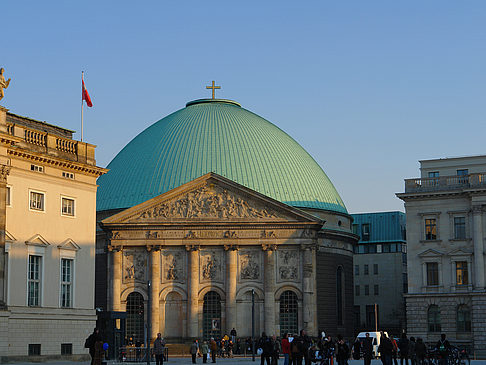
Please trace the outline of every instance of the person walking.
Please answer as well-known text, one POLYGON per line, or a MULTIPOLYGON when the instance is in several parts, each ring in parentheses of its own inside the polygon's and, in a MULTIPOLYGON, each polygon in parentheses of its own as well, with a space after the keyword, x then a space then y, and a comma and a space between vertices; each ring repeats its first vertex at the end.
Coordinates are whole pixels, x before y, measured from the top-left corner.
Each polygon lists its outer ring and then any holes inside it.
POLYGON ((290 343, 288 339, 288 333, 285 333, 281 342, 282 354, 283 352, 284 360, 284 364, 282 365, 289 365, 290 351, 290 343))
POLYGON ((265 332, 263 332, 261 337, 258 342, 257 347, 261 349, 262 349, 261 358, 261 365, 265 365, 264 364, 266 361, 267 365, 271 365, 270 360, 271 355, 273 350, 273 347, 270 338, 267 337, 265 332))
POLYGON ((291 364, 294 365, 302 365, 303 353, 303 345, 302 338, 299 336, 295 336, 291 342, 291 364))
POLYGON ((309 351, 312 342, 310 338, 307 334, 305 330, 302 329, 300 332, 300 336, 302 340, 303 347, 302 356, 303 354, 304 364, 306 365, 310 365, 309 351))
POLYGON ((89 353, 91 357, 91 365, 95 365, 95 358, 99 357, 99 355, 96 347, 96 343, 101 341, 102 343, 102 339, 98 328, 94 328, 93 333, 86 339, 85 343, 85 347, 89 349, 89 353))
POLYGON ((415 346, 415 355, 417 363, 417 365, 423 365, 424 363, 425 358, 427 350, 425 345, 423 342, 422 338, 417 338, 417 340, 415 346))
POLYGON ((380 354, 383 365, 392 365, 392 361, 393 345, 391 341, 386 335, 383 331, 382 333, 381 331, 380 344, 378 348, 378 351, 380 354))
POLYGON ((202 355, 203 363, 206 363, 208 358, 209 348, 207 341, 203 341, 203 342, 200 346, 200 351, 202 355))
POLYGON ((449 352, 451 348, 449 341, 446 339, 446 335, 445 334, 441 334, 441 339, 437 342, 436 349, 438 350, 440 357, 439 361, 439 365, 447 365, 449 352))
POLYGON ((396 341, 395 338, 391 337, 390 338, 392 345, 392 357, 394 364, 394 365, 398 365, 398 359, 397 361, 398 351, 398 346, 396 341))
POLYGON ((404 359, 405 361, 405 365, 408 365, 409 351, 409 341, 406 335, 406 333, 402 333, 401 338, 399 341, 398 345, 400 360, 400 365, 404 365, 404 359))
POLYGON ((365 338, 363 341, 362 348, 364 363, 364 365, 371 365, 371 361, 373 356, 373 340, 374 339, 370 338, 369 332, 365 334, 365 338))
POLYGON ((347 365, 347 364, 349 357, 349 348, 347 344, 345 342, 341 334, 338 335, 338 340, 336 348, 336 359, 338 363, 338 365, 347 365))
POLYGON ((415 338, 412 336, 409 341, 408 355, 410 360, 411 365, 418 365, 416 364, 416 360, 415 345, 416 345, 415 338))
POLYGON ((233 343, 236 343, 237 332, 235 328, 233 327, 231 331, 230 332, 231 339, 233 343))
POLYGON ((165 344, 162 339, 161 337, 161 333, 158 333, 153 345, 154 347, 154 352, 156 363, 156 365, 163 365, 164 356, 165 344))
POLYGON ((195 364, 196 362, 196 358, 198 350, 198 347, 197 342, 195 339, 191 345, 190 349, 190 353, 192 357, 192 363, 195 364))
POLYGON ((353 349, 352 353, 353 357, 354 360, 358 360, 361 358, 361 354, 362 348, 361 341, 358 339, 356 339, 353 345, 353 349))
POLYGON ((216 363, 216 355, 218 348, 217 344, 213 337, 212 337, 210 341, 210 346, 209 344, 211 354, 212 362, 212 363, 216 363))
POLYGON ((275 335, 273 335, 271 339, 272 346, 271 363, 273 365, 277 365, 278 363, 279 356, 281 351, 280 341, 278 340, 277 339, 275 335))

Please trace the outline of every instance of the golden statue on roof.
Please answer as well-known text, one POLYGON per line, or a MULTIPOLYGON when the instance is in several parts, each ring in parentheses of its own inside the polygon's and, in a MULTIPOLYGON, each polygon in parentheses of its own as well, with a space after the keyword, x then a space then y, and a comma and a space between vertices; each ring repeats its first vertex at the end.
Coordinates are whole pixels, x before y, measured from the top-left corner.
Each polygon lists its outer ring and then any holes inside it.
POLYGON ((4 89, 8 88, 9 84, 11 80, 10 78, 6 81, 3 75, 4 71, 4 68, 0 68, 0 101, 4 96, 4 89))

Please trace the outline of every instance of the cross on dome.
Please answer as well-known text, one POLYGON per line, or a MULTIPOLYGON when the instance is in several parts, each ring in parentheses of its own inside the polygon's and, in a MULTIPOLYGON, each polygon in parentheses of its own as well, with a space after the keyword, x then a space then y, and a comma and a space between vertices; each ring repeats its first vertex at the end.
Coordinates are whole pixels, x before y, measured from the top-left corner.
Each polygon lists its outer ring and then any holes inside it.
POLYGON ((212 99, 215 99, 215 89, 221 89, 221 87, 219 86, 215 86, 215 82, 213 79, 212 84, 212 86, 206 86, 206 89, 212 89, 212 99))

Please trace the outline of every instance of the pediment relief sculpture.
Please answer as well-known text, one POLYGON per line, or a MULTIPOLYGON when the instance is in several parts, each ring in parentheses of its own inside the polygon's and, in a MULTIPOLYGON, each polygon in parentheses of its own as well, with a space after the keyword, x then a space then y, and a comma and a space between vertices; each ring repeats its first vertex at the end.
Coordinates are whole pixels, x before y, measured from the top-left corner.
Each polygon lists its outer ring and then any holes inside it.
POLYGON ((123 250, 123 277, 124 281, 139 281, 143 282, 146 281, 147 257, 147 250, 123 250))
POLYGON ((278 277, 280 281, 287 281, 289 280, 294 281, 299 279, 299 274, 300 264, 299 266, 300 256, 299 251, 295 250, 279 250, 278 253, 278 262, 279 266, 278 271, 278 277))
POLYGON ((184 282, 184 256, 185 258, 184 252, 180 251, 170 251, 164 253, 163 258, 164 263, 163 264, 163 271, 162 275, 164 281, 173 281, 184 282))
POLYGON ((209 280, 216 281, 221 280, 222 276, 222 269, 221 264, 222 260, 220 252, 212 251, 207 251, 205 252, 201 252, 200 259, 201 280, 209 280))
POLYGON ((277 214, 265 207, 261 206, 254 202, 250 202, 223 188, 213 185, 206 185, 195 190, 183 194, 175 199, 161 203, 155 206, 138 213, 134 220, 150 220, 156 218, 168 219, 173 218, 185 219, 198 218, 233 219, 242 219, 255 218, 274 219, 278 218, 277 214))
POLYGON ((256 252, 244 252, 239 255, 240 263, 240 280, 260 280, 261 266, 260 255, 256 252))

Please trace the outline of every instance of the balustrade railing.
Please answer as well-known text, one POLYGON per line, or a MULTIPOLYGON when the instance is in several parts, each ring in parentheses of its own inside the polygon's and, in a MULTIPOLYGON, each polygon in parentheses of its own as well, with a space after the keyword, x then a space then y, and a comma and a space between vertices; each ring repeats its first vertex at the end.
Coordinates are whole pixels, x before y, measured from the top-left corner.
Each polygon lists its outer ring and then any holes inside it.
POLYGON ((486 188, 486 173, 477 173, 473 174, 456 176, 446 176, 427 178, 405 179, 405 193, 420 192, 438 191, 447 190, 452 190, 472 188, 486 188))
POLYGON ((65 152, 73 154, 77 154, 77 142, 72 140, 64 139, 60 138, 56 138, 56 149, 65 152))
POLYGON ((47 144, 47 133, 44 133, 27 129, 25 129, 24 133, 25 137, 25 141, 28 143, 33 144, 40 146, 46 146, 47 144))
POLYGON ((10 135, 14 135, 14 124, 7 124, 7 133, 10 135))

